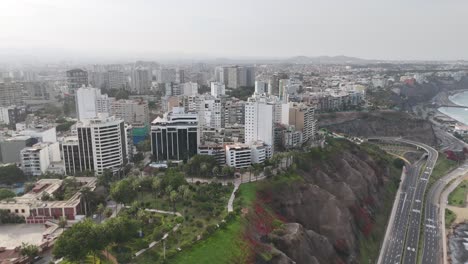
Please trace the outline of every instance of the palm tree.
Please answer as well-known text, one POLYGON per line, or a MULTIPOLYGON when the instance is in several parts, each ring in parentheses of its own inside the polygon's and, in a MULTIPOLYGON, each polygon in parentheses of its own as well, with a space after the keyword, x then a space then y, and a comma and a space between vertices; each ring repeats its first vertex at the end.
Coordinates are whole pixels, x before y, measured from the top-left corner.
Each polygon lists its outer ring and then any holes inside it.
POLYGON ((169 198, 172 203, 173 207, 173 213, 176 213, 176 202, 179 196, 177 192, 178 191, 172 190, 169 195, 169 198))
POLYGON ((85 213, 85 215, 87 215, 89 206, 92 193, 91 189, 89 187, 85 187, 80 190, 81 196, 81 197, 84 201, 85 213))
POLYGON ((102 214, 104 213, 105 207, 101 202, 97 207, 96 212, 98 213, 99 217, 99 221, 103 220, 102 219, 102 214))
POLYGON ((217 178, 219 175, 220 170, 218 166, 214 166, 212 170, 212 172, 213 176, 217 178))
POLYGON ((160 191, 161 185, 161 179, 159 177, 155 177, 152 182, 152 189, 155 195, 156 194, 160 191))

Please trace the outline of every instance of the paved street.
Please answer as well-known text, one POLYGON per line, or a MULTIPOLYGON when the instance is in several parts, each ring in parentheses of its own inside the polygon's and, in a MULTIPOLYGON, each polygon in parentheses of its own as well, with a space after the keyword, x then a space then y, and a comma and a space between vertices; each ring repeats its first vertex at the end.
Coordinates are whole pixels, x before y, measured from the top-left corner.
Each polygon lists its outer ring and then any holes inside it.
POLYGON ((424 195, 428 181, 438 157, 438 152, 427 145, 399 138, 379 138, 377 140, 409 144, 425 150, 427 153, 426 159, 422 159, 411 165, 407 166, 406 176, 401 183, 397 196, 396 211, 394 207, 387 229, 378 263, 390 264, 401 263, 416 263, 417 258, 421 221, 421 215, 423 207, 424 195))

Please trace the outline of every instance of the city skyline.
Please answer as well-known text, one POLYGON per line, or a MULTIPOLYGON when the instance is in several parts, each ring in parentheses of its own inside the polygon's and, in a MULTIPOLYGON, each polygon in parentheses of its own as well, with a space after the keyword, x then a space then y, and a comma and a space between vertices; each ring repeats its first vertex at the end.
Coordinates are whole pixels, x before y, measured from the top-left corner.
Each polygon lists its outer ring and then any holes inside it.
POLYGON ((461 29, 468 26, 468 19, 464 13, 468 6, 468 2, 459 0, 449 1, 394 1, 390 2, 363 0, 357 1, 311 1, 295 0, 286 2, 258 0, 252 3, 244 0, 219 5, 217 1, 207 0, 194 2, 185 0, 175 2, 159 1, 101 1, 97 3, 88 0, 78 1, 6 0, 0 14, 0 24, 5 25, 0 40, 0 57, 4 60, 78 60, 87 61, 145 59, 180 59, 251 58, 285 58, 299 56, 343 55, 367 59, 386 60, 451 60, 468 59, 464 49, 468 44, 468 37, 461 34, 461 29))

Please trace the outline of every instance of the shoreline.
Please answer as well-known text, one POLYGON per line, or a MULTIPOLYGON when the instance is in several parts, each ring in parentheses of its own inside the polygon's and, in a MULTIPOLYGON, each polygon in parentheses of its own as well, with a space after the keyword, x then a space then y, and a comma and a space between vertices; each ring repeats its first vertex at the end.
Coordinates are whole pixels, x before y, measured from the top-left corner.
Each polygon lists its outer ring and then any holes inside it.
MULTIPOLYGON (((462 104, 455 102, 454 101, 451 97, 455 96, 459 94, 468 93, 468 89, 463 89, 459 90, 449 91, 447 95, 446 95, 448 100, 455 105, 464 107, 468 107, 468 103, 464 104, 462 104)), ((456 118, 451 115, 448 114, 441 111, 442 108, 449 109, 456 109, 456 107, 452 107, 449 106, 445 107, 439 107, 436 109, 437 113, 445 116, 461 124, 466 125, 468 126, 468 120, 467 120, 462 121, 458 119, 460 118, 456 118)))

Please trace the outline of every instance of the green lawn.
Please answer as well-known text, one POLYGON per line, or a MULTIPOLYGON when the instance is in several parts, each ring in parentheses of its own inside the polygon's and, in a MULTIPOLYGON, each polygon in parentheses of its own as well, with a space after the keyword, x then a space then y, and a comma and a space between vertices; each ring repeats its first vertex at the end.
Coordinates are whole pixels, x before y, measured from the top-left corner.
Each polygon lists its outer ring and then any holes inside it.
POLYGON ((238 189, 234 203, 235 208, 238 207, 250 207, 255 199, 256 197, 257 183, 253 182, 251 183, 247 183, 240 185, 239 189, 238 189))
POLYGON ((455 221, 456 217, 456 214, 452 211, 448 209, 445 209, 445 226, 446 228, 450 228, 451 224, 455 221))
MULTIPOLYGON (((242 237, 243 223, 240 217, 236 217, 233 221, 229 223, 225 229, 217 230, 213 235, 202 241, 197 243, 191 248, 178 254, 168 262, 177 264, 188 263, 215 263, 219 264, 228 263, 245 263, 247 257, 244 243, 242 241, 242 237)), ((252 205, 256 197, 256 190, 258 183, 247 183, 241 185, 237 193, 237 196, 235 200, 235 208, 248 207, 252 205)))
POLYGON ((433 169, 433 171, 429 179, 429 183, 426 189, 430 189, 431 185, 439 179, 446 175, 447 173, 457 167, 457 163, 458 162, 447 159, 445 154, 443 153, 439 153, 438 159, 433 169))
POLYGON ((234 260, 239 263, 244 263, 239 260, 245 259, 242 241, 242 225, 240 219, 237 218, 227 225, 226 229, 219 230, 205 240, 195 244, 192 248, 187 251, 183 251, 170 260, 169 263, 183 264, 184 263, 188 264, 195 263, 230 263, 234 260))
MULTIPOLYGON (((88 255, 84 262, 81 263, 88 264, 110 264, 113 262, 111 262, 104 257, 106 256, 96 256, 95 259, 92 255, 88 255)), ((76 262, 65 261, 67 260, 60 262, 63 264, 73 264, 76 262)))
POLYGON ((448 204, 454 206, 459 206, 463 207, 465 205, 466 201, 466 194, 468 186, 468 181, 462 181, 449 195, 448 200, 448 204))

